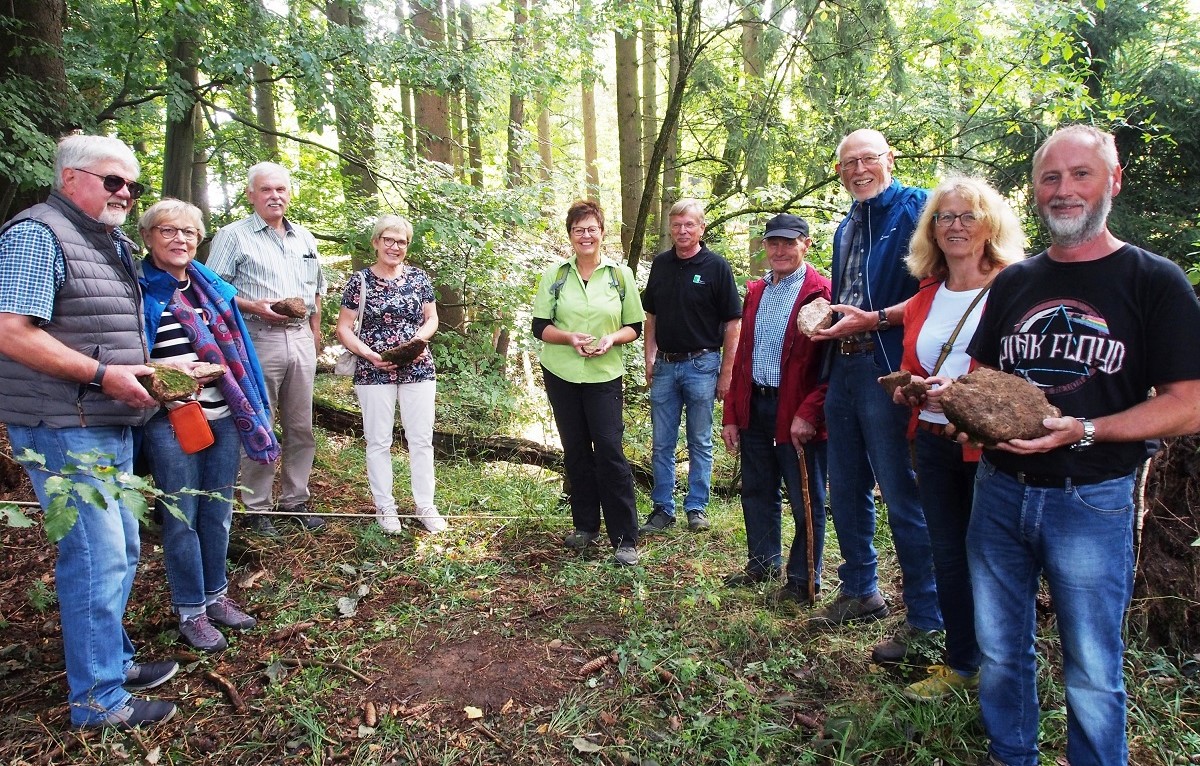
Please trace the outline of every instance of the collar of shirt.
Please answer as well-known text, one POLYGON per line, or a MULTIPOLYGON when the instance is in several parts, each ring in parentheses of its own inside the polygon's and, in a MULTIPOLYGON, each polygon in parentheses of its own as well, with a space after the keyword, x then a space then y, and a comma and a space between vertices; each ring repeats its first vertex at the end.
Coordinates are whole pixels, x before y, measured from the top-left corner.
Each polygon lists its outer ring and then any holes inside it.
POLYGON ((806 275, 807 263, 801 263, 800 267, 794 272, 785 277, 780 278, 776 278, 774 272, 768 272, 764 279, 768 288, 791 285, 798 282, 802 282, 806 275))
MULTIPOLYGON (((253 211, 250 216, 254 224, 256 232, 265 229, 274 229, 255 211, 253 211)), ((290 222, 284 216, 283 224, 286 233, 293 233, 293 228, 290 222)))

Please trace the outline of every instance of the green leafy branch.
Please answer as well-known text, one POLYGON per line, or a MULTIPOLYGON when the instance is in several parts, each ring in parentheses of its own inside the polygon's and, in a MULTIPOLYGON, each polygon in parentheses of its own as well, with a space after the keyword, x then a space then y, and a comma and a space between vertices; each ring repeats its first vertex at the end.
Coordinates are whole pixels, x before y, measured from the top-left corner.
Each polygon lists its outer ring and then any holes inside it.
MULTIPOLYGON (((45 457, 27 448, 15 459, 29 470, 38 470, 51 474, 44 485, 49 501, 44 520, 46 533, 51 542, 57 543, 67 535, 78 520, 79 506, 83 504, 106 509, 113 500, 128 509, 141 524, 148 524, 151 501, 156 503, 181 521, 187 520, 177 503, 180 495, 190 495, 223 498, 220 492, 183 488, 177 493, 168 493, 158 488, 148 479, 129 471, 122 471, 112 464, 113 456, 94 449, 85 453, 68 452, 69 461, 58 472, 47 469, 45 457)), ((14 503, 0 503, 0 521, 14 528, 30 528, 35 522, 14 503)))

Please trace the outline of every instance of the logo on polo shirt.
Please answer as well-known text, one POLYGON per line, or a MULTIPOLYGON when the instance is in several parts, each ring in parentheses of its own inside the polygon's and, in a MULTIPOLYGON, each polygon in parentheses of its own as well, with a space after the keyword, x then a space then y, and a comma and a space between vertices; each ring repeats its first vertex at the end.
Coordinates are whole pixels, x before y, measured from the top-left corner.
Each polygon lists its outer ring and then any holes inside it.
POLYGON ((701 285, 705 284, 700 274, 695 274, 693 277, 693 283, 696 284, 701 285))

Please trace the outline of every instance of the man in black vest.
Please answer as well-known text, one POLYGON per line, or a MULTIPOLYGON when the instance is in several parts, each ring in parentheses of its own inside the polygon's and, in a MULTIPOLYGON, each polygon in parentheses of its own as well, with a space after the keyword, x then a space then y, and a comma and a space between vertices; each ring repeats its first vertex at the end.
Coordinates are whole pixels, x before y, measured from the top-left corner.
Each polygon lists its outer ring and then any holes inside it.
MULTIPOLYGON (((56 155, 54 189, 47 201, 19 214, 0 233, 0 420, 6 424, 14 454, 19 458, 29 450, 45 462, 23 461, 44 510, 59 496, 50 480, 79 462, 71 454, 96 456, 96 466, 130 473, 133 461, 133 427, 140 426, 156 404, 136 378, 149 373, 139 291, 131 258, 133 243, 118 230, 143 187, 135 181, 140 169, 131 150, 116 138, 77 135, 62 140, 56 155)), ((91 492, 73 493, 67 507, 78 512, 77 520, 57 544, 56 591, 60 608, 71 720, 76 727, 129 727, 166 721, 177 711, 171 702, 133 698, 129 692, 157 687, 178 672, 177 662, 133 663, 134 650, 122 623, 139 556, 138 522, 133 514, 88 472, 67 476, 72 481, 93 486, 91 492)))

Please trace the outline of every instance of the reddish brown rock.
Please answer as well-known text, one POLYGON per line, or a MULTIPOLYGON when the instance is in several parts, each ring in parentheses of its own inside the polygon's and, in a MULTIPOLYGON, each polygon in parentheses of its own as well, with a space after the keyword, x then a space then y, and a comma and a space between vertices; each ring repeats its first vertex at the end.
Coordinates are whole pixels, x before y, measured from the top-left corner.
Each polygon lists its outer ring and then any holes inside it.
POLYGON ((888 394, 889 398, 893 398, 896 390, 900 389, 905 397, 909 399, 923 399, 931 386, 922 379, 913 380, 910 372, 903 370, 898 370, 883 376, 878 380, 888 394))
POLYGON ((271 310, 278 314, 289 317, 302 319, 307 317, 307 306, 303 298, 294 297, 284 299, 277 301, 271 305, 271 310))
POLYGON ((195 377, 179 368, 158 363, 148 363, 154 372, 149 375, 138 377, 139 381, 156 400, 162 403, 186 399, 198 390, 198 385, 195 377))
POLYGON ((822 297, 819 297, 802 306, 797 315, 797 328, 805 335, 811 337, 818 331, 830 327, 833 323, 833 315, 829 301, 822 297))
POLYGON ((414 338, 396 347, 388 350, 381 353, 381 357, 386 361, 400 366, 404 366, 412 363, 428 346, 428 342, 423 339, 418 338, 414 338))
POLYGON ((1012 439, 1036 439, 1051 432, 1041 423, 1045 418, 1062 416, 1060 410, 1050 405, 1041 389, 1020 377, 991 369, 981 368, 958 378, 945 392, 940 399, 946 417, 957 429, 970 435, 975 440, 988 446, 1012 439))

